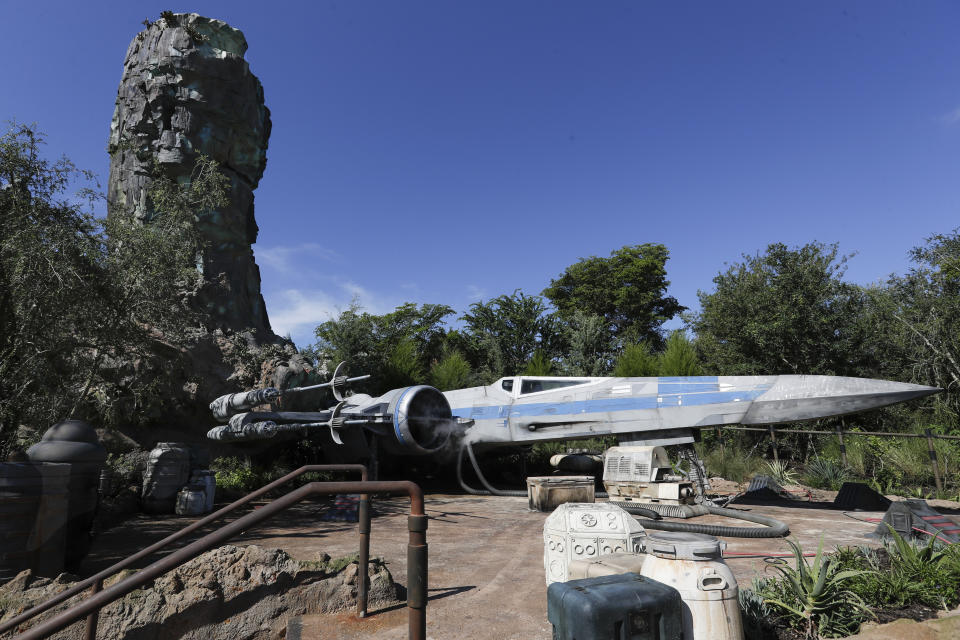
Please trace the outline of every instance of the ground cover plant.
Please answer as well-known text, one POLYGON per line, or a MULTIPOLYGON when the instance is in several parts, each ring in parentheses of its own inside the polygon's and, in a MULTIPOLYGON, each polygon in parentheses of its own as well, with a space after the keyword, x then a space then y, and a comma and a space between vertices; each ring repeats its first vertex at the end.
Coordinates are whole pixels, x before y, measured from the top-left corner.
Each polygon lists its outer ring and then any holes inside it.
POLYGON ((945 545, 932 536, 928 541, 919 543, 905 540, 891 529, 889 542, 884 548, 839 547, 830 555, 822 554, 822 540, 814 559, 807 560, 800 545, 788 540, 793 554, 792 562, 777 562, 771 566, 774 575, 755 578, 750 588, 740 590, 740 602, 747 639, 774 638, 833 638, 856 634, 865 621, 887 622, 902 617, 921 619, 933 617, 939 610, 949 610, 960 604, 960 545, 945 545))

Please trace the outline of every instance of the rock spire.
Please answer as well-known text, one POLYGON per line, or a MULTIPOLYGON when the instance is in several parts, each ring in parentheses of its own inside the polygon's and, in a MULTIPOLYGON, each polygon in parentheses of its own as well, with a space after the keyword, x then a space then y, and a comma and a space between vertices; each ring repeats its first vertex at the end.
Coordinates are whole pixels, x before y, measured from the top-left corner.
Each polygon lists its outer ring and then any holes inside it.
POLYGON ((238 331, 254 328, 257 343, 275 342, 260 289, 260 276, 251 247, 259 232, 254 216, 254 191, 264 172, 271 122, 261 84, 244 59, 247 44, 242 32, 221 21, 192 14, 164 13, 162 18, 150 24, 135 37, 128 48, 112 121, 109 145, 111 159, 108 194, 112 215, 129 215, 148 220, 150 215, 146 193, 156 161, 167 176, 180 181, 189 180, 198 153, 215 159, 230 182, 230 204, 200 220, 200 228, 209 246, 200 264, 205 280, 197 298, 209 330, 238 331))

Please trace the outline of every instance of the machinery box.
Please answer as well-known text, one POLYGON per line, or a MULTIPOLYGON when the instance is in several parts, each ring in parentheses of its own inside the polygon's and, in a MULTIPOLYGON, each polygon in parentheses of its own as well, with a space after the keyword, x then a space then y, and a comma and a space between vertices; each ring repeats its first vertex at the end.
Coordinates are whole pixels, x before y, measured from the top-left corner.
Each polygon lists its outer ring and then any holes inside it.
POLYGON ((528 477, 527 481, 529 509, 535 511, 550 512, 563 503, 595 503, 594 478, 591 476, 546 476, 544 477, 528 477))
POLYGON ((548 619, 553 626, 554 640, 682 640, 681 595, 676 589, 634 573, 552 583, 548 588, 548 619))

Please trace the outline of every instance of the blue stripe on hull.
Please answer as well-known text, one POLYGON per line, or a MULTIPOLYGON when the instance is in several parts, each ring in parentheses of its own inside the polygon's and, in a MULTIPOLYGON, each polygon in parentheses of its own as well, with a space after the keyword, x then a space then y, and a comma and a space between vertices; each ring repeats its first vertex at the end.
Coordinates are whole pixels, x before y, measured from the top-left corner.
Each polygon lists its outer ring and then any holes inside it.
MULTIPOLYGON (((701 406, 712 404, 721 404, 739 401, 744 402, 752 401, 764 393, 768 387, 754 389, 731 391, 675 392, 654 396, 615 398, 604 398, 567 402, 531 403, 520 403, 512 405, 491 405, 451 409, 453 415, 478 420, 511 417, 549 416, 604 413, 653 409, 664 407, 701 406)), ((696 386, 708 386, 708 383, 696 383, 696 386)), ((660 384, 661 389, 666 385, 660 384)))

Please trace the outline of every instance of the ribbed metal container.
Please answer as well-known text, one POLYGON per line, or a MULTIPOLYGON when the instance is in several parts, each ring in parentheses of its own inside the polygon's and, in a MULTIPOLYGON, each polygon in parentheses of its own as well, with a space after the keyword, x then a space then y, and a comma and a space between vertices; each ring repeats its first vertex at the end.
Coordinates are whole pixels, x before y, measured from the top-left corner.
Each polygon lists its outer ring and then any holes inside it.
POLYGON ((70 477, 70 465, 32 462, 14 463, 0 463, 0 583, 6 582, 25 569, 32 569, 36 574, 54 577, 63 571, 68 503, 68 485, 70 477))
POLYGON ((99 477, 107 456, 106 450, 99 442, 95 430, 88 424, 79 420, 67 420, 50 427, 41 440, 26 452, 32 462, 66 463, 71 465, 69 488, 65 558, 65 567, 72 572, 77 572, 91 545, 91 531, 98 502, 99 477))
POLYGON ((142 509, 150 513, 174 513, 178 491, 188 483, 190 472, 190 452, 186 444, 163 442, 158 444, 151 450, 144 474, 142 497, 142 509))

